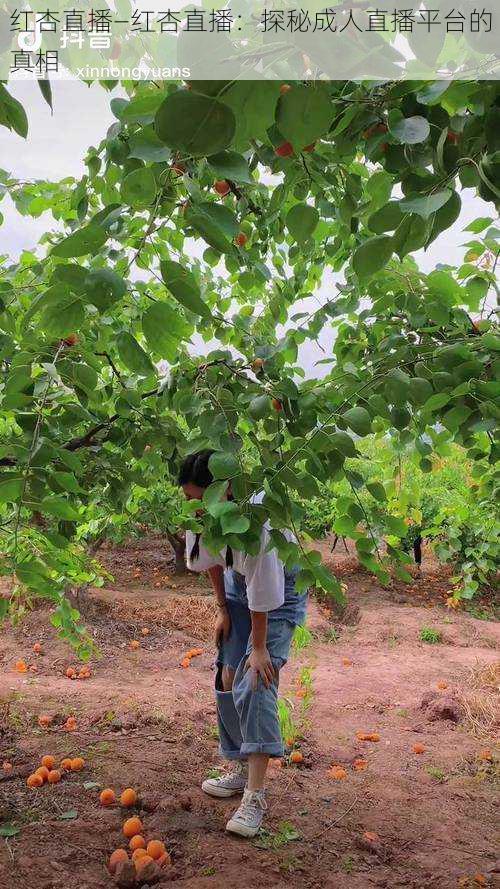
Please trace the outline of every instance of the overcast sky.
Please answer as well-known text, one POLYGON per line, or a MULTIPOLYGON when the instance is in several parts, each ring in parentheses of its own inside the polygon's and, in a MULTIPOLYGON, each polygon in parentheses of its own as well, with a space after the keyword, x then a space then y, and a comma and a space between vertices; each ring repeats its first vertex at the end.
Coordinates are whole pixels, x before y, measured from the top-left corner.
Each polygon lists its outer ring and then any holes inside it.
MULTIPOLYGON (((29 133, 27 141, 0 125, 0 167, 21 179, 44 179, 55 180, 70 176, 80 177, 84 170, 83 158, 89 145, 97 145, 115 120, 109 108, 110 98, 118 92, 110 94, 99 85, 88 86, 81 81, 56 81, 52 83, 54 112, 53 116, 36 83, 9 82, 9 90, 24 104, 29 120, 29 133)), ((462 213, 455 225, 439 237, 425 254, 422 250, 414 256, 423 270, 428 271, 440 263, 460 264, 464 252, 460 245, 471 238, 463 229, 476 216, 496 215, 492 204, 487 204, 475 196, 472 189, 461 191, 462 213)), ((49 212, 36 219, 18 215, 7 197, 0 202, 0 211, 5 218, 0 230, 0 254, 5 253, 15 258, 25 249, 32 248, 44 232, 57 226, 49 212)), ((328 269, 323 285, 316 295, 327 297, 331 292, 335 279, 328 269)), ((314 356, 309 343, 303 364, 310 366, 320 357, 326 357, 318 351, 314 356)), ((324 346, 329 347, 331 338, 326 331, 321 339, 324 346)), ((307 309, 315 308, 313 303, 307 309)))

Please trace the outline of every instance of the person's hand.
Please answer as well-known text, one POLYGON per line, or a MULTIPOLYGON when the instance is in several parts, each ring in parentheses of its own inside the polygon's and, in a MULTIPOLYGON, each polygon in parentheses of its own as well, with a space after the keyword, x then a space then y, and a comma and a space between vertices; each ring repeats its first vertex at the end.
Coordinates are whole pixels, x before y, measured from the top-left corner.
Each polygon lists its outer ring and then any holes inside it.
POLYGON ((215 643, 217 647, 221 646, 222 642, 227 640, 231 629, 231 621, 228 609, 226 608, 219 608, 215 629, 215 643))
POLYGON ((261 649, 253 649, 248 658, 245 666, 245 670, 252 670, 252 688, 254 692, 257 688, 258 679, 259 675, 267 688, 275 679, 275 671, 267 648, 261 649))

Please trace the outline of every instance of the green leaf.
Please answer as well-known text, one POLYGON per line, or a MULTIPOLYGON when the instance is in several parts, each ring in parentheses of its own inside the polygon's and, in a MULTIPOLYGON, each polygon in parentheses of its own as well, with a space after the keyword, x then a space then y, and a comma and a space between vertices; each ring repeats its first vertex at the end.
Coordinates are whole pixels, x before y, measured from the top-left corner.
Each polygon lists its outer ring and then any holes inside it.
POLYGON ((213 209, 207 210, 207 207, 189 207, 185 215, 185 219, 186 223, 198 232, 209 245, 221 253, 230 253, 234 251, 234 247, 231 240, 228 239, 221 224, 222 219, 218 218, 213 209))
POLYGON ((287 214, 285 222, 290 233, 295 240, 302 243, 312 236, 319 220, 319 214, 316 208, 304 203, 300 203, 292 207, 287 214))
POLYGON ((28 132, 28 121, 26 113, 21 103, 10 94, 1 82, 0 84, 0 120, 22 137, 26 139, 28 132))
POLYGON ((227 491, 227 483, 225 479, 221 481, 215 481, 206 488, 203 497, 203 502, 206 506, 209 513, 215 515, 214 509, 216 510, 220 505, 221 502, 227 491))
POLYGON ((154 119, 156 113, 163 100, 165 95, 162 91, 155 88, 140 94, 135 97, 126 104, 118 106, 119 99, 112 100, 113 104, 113 113, 121 120, 128 123, 150 124, 154 119))
POLYGON ((393 244, 394 252, 402 259, 409 253, 422 248, 426 245, 431 231, 432 219, 427 221, 420 216, 413 214, 406 216, 398 227, 393 236, 393 244))
POLYGON ((73 820, 77 818, 78 818, 78 814, 77 810, 73 809, 66 811, 59 815, 59 820, 73 820))
POLYGON ((236 152, 232 151, 224 151, 217 154, 213 155, 207 159, 210 166, 219 179, 228 179, 235 182, 252 183, 254 182, 249 170, 248 164, 244 157, 236 152))
POLYGON ((349 434, 343 431, 336 431, 329 436, 330 445, 346 457, 352 457, 356 456, 356 448, 353 440, 349 434))
POLYGON ((177 262, 169 260, 160 262, 161 274, 164 282, 171 293, 183 306, 198 315, 207 318, 211 318, 211 311, 201 298, 200 289, 193 274, 177 262))
POLYGON ((84 308, 81 299, 75 295, 69 294, 65 299, 57 301, 47 307, 40 317, 40 326, 49 336, 58 337, 64 337, 78 330, 82 325, 84 318, 84 308))
POLYGON ((235 131, 235 116, 229 107, 216 99, 186 90, 178 90, 167 97, 158 110, 155 119, 155 129, 159 139, 173 149, 195 157, 214 155, 226 148, 231 144, 235 131))
POLYGON ((450 85, 450 82, 445 80, 438 80, 426 85, 417 93, 416 98, 420 104, 429 105, 439 104, 443 95, 448 89, 450 85))
POLYGON ((477 234, 481 232, 490 225, 493 221, 492 217, 479 217, 469 224, 463 231, 469 231, 477 234))
POLYGON ((53 111, 52 95, 52 91, 50 81, 47 79, 37 79, 38 85, 40 89, 42 95, 52 111, 53 111))
POLYGON ((405 429, 408 425, 411 419, 411 414, 405 407, 394 405, 391 409, 390 413, 391 415, 391 420, 395 428, 400 430, 405 429))
POLYGON ((153 173, 150 168, 145 167, 133 171, 126 175, 121 186, 121 196, 124 203, 128 204, 134 209, 139 210, 143 210, 151 206, 155 198, 157 189, 156 182, 153 173))
POLYGON ((430 136, 430 124, 426 118, 417 115, 409 118, 403 118, 393 123, 390 122, 390 133, 394 136, 403 144, 407 144, 411 145, 423 142, 430 136))
POLYGON ((397 368, 386 375, 384 387, 386 397, 391 404, 400 406, 405 404, 409 396, 409 388, 410 380, 409 376, 397 368))
POLYGON ((372 431, 371 416, 365 408, 358 406, 350 409, 345 413, 343 415, 343 419, 352 430, 359 436, 366 436, 372 431))
POLYGON ((127 331, 123 331, 118 334, 116 341, 117 350, 121 360, 132 372, 142 376, 148 376, 153 373, 155 373, 155 369, 148 355, 137 341, 134 336, 127 331))
POLYGON ((82 256, 89 254, 95 255, 107 240, 107 234, 101 226, 91 223, 76 231, 58 243, 51 251, 51 255, 64 258, 70 258, 82 256))
POLYGON ((369 492, 377 501, 382 502, 387 500, 387 495, 384 486, 379 482, 366 483, 366 487, 369 492))
POLYGON ((327 133, 334 116, 334 108, 326 88, 320 85, 309 85, 307 86, 293 86, 291 90, 282 95, 278 103, 276 121, 278 127, 285 140, 290 142, 298 151, 312 143, 327 133))
POLYGON ((393 231, 401 224, 403 217, 401 211, 400 205, 398 201, 391 201, 378 210, 368 218, 367 225, 371 230, 377 234, 382 234, 388 231, 393 231))
POLYGON ((361 280, 367 279, 386 265, 392 256, 393 250, 393 242, 392 238, 386 235, 380 235, 363 242, 355 251, 353 257, 353 269, 361 280))
POLYGON ((426 246, 436 239, 441 232, 446 230, 452 226, 455 221, 459 218, 462 205, 461 199, 457 192, 453 191, 450 198, 435 214, 434 221, 430 235, 426 246))
POLYGON ((8 475, 3 472, 0 478, 0 502, 4 503, 17 501, 22 494, 23 486, 23 476, 19 475, 8 475))
POLYGON ((142 328, 149 346, 155 354, 172 362, 178 357, 180 343, 190 337, 192 330, 183 317, 171 306, 164 302, 158 301, 149 306, 142 318, 142 328))
POLYGON ((10 822, 4 822, 0 827, 0 837, 11 837, 15 836, 19 834, 21 829, 15 826, 10 822))
POLYGON ((229 479, 235 477, 241 473, 240 463, 234 454, 230 452, 216 452, 210 457, 208 466, 210 471, 215 479, 229 479))
POLYGON ((404 199, 400 201, 400 207, 403 212, 411 213, 415 213, 426 219, 433 213, 443 207, 450 198, 453 193, 451 189, 445 189, 426 196, 417 196, 404 199))
POLYGON ((68 500, 61 496, 55 495, 44 497, 40 504, 40 510, 44 513, 51 515, 59 519, 70 521, 77 521, 79 518, 79 513, 68 500))
POLYGON ((235 504, 231 504, 235 506, 236 510, 224 513, 221 517, 221 527, 224 534, 232 533, 237 534, 245 533, 250 526, 250 521, 248 517, 240 514, 235 504))
POLYGON ((409 386, 409 400, 416 405, 422 405, 432 396, 433 390, 429 381, 424 378, 414 377, 410 379, 409 386))
POLYGON ((91 303, 104 312, 121 299, 127 291, 126 281, 111 269, 103 268, 90 271, 85 282, 85 293, 87 301, 91 303))
POLYGON ((233 143, 236 148, 246 150, 251 139, 256 139, 263 142, 268 142, 267 132, 274 123, 276 105, 279 97, 280 85, 279 81, 241 81, 235 83, 221 96, 220 101, 227 105, 233 110, 236 126, 233 143))
POLYGON ((81 493, 83 490, 75 477, 72 473, 63 471, 57 471, 53 473, 53 477, 57 483, 59 485, 67 491, 73 493, 81 493))
POLYGON ((482 302, 489 290, 489 282, 483 278, 478 276, 475 276, 467 281, 464 296, 467 306, 473 311, 478 311, 482 302))
POLYGON ((152 127, 146 127, 131 136, 129 140, 129 157, 143 160, 148 163, 159 163, 166 162, 170 159, 171 155, 170 149, 159 139, 152 127))

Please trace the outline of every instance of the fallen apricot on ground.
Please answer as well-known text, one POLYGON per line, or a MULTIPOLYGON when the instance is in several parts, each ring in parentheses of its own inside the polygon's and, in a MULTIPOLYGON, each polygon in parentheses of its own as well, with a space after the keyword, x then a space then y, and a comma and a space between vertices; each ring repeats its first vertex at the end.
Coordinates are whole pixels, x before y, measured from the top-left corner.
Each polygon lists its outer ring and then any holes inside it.
MULTIPOLYGON (((145 854, 134 860, 134 863, 138 874, 149 864, 153 863, 153 859, 149 855, 145 854)), ((142 851, 141 849, 137 851, 142 851)))
POLYGON ((26 783, 28 787, 33 788, 37 788, 42 786, 44 782, 41 775, 35 773, 35 774, 30 775, 27 779, 26 783))
POLYGON ((110 788, 106 788, 100 793, 100 797, 99 797, 101 805, 106 806, 113 806, 116 802, 116 796, 114 790, 110 788))
POLYGON ((77 727, 77 723, 75 718, 73 717, 69 717, 66 721, 63 727, 65 731, 75 731, 77 727))
POLYGON ((156 860, 156 864, 161 867, 163 868, 167 867, 171 865, 171 858, 170 853, 166 852, 165 853, 161 855, 159 859, 156 860))
POLYGON ((126 820, 123 825, 123 834, 129 839, 138 834, 142 834, 143 826, 141 820, 137 817, 133 817, 126 820))
POLYGON ((347 657, 343 657, 342 660, 342 664, 345 666, 350 666, 352 665, 352 661, 348 658, 347 657))
POLYGON ((149 635, 150 631, 149 628, 145 627, 144 626, 141 630, 142 635, 147 636, 145 635, 149 635))
POLYGON ((137 640, 131 640, 130 645, 131 650, 136 650, 140 648, 140 642, 137 640))
POLYGON ((188 668, 190 665, 190 658, 186 657, 184 658, 183 658, 180 664, 181 667, 184 668, 188 668))
POLYGON ((424 753, 426 748, 425 747, 422 743, 418 742, 413 745, 413 752, 416 754, 420 754, 424 753))
POLYGON ((76 670, 72 667, 68 667, 65 674, 67 678, 71 679, 75 679, 76 677, 76 670))
POLYGON ((11 772, 13 768, 13 765, 8 761, 4 761, 2 765, 3 770, 6 774, 11 772))
POLYGON ((363 759, 359 758, 361 759, 355 759, 353 762, 353 767, 355 771, 361 771, 366 769, 368 765, 368 761, 363 759))
POLYGON ((17 672, 24 673, 28 672, 28 667, 26 663, 23 659, 19 659, 15 664, 15 668, 17 672))
POLYGON ((337 765, 333 765, 327 774, 334 780, 342 780, 347 777, 347 773, 344 768, 337 765))
POLYGON ((481 751, 480 751, 478 755, 478 759, 481 761, 488 762, 493 762, 493 757, 492 753, 490 749, 485 749, 481 751))
POLYGON ((304 757, 301 751, 295 750, 291 752, 290 757, 290 761, 295 764, 301 763, 304 761, 304 757))
POLYGON ((53 769, 49 771, 47 778, 48 783, 54 784, 59 782, 61 780, 62 774, 61 776, 61 771, 57 769, 53 769))
POLYGON ((44 755, 41 759, 41 765, 46 767, 49 771, 54 768, 56 761, 54 756, 50 755, 44 755))
POLYGON ((120 802, 122 806, 129 807, 133 806, 137 801, 137 794, 135 790, 131 788, 126 788, 122 793, 120 797, 120 802))
POLYGON ((147 845, 147 854, 155 860, 159 859, 166 852, 166 848, 163 842, 158 840, 152 839, 147 845))
POLYGON ((376 742, 380 741, 380 735, 377 733, 369 733, 361 731, 357 731, 356 736, 358 740, 376 742))
POLYGON ((43 648, 41 644, 41 643, 36 642, 33 646, 33 652, 36 654, 42 654, 43 652, 43 648))
POLYGON ((128 860, 128 854, 125 849, 118 848, 111 855, 109 859, 108 866, 109 871, 113 874, 115 873, 118 864, 128 860))
POLYGON ((60 767, 65 771, 71 771, 71 767, 72 761, 70 758, 64 758, 61 762, 60 767))
POLYGON ((149 855, 148 854, 145 847, 138 847, 133 851, 132 856, 131 855, 133 861, 136 862, 140 859, 145 857, 149 855))
POLYGON ((71 771, 80 771, 84 768, 85 764, 84 758, 80 757, 76 757, 71 760, 71 771))
POLYGON ((448 688, 448 684, 446 681, 442 680, 437 683, 437 688, 443 690, 448 688))
POLYGON ((129 848, 133 851, 146 848, 146 842, 143 836, 137 834, 131 838, 129 844, 129 848))
POLYGON ((38 718, 38 725, 43 728, 48 728, 51 724, 54 718, 46 714, 41 714, 38 718))
POLYGON ((49 773, 49 769, 44 766, 40 766, 40 767, 36 769, 34 774, 36 775, 40 775, 43 783, 47 781, 49 773))

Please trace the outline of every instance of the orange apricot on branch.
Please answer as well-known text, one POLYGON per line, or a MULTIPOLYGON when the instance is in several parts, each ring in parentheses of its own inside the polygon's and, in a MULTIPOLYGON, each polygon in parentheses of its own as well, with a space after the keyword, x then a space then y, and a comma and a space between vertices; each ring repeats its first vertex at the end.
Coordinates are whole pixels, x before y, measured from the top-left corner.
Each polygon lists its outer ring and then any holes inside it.
POLYGON ((116 802, 116 796, 114 790, 111 788, 104 788, 101 793, 99 798, 101 805, 105 807, 113 806, 116 802))
POLYGON ((108 862, 108 868, 111 873, 114 874, 119 863, 129 860, 128 855, 125 849, 118 848, 111 855, 108 862))
POLYGON ((244 232, 240 232, 236 235, 235 240, 235 244, 240 247, 242 247, 246 244, 248 239, 246 234, 244 232))
POLYGON ((275 154, 279 157, 290 157, 294 152, 293 146, 290 142, 286 141, 280 145, 275 148, 275 154))
POLYGON ((122 793, 120 797, 120 802, 122 806, 126 807, 130 807, 136 804, 137 800, 137 794, 135 790, 131 788, 126 788, 122 793))
POLYGON ((283 406, 282 402, 278 399, 273 397, 272 401, 272 405, 275 411, 280 412, 283 410, 283 406))
POLYGON ((217 193, 222 196, 226 196, 229 193, 230 189, 229 183, 225 180, 216 180, 214 184, 214 188, 217 193))
POLYGON ((137 817, 131 817, 124 822, 123 827, 123 834, 129 839, 138 834, 142 834, 143 826, 141 820, 137 817))

